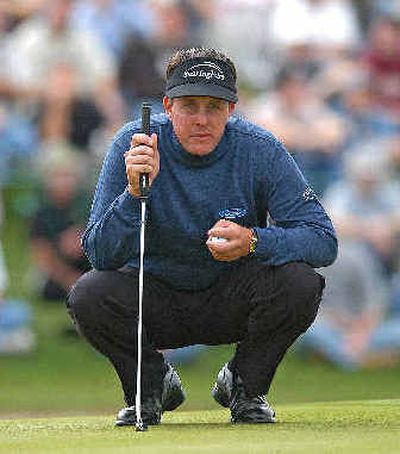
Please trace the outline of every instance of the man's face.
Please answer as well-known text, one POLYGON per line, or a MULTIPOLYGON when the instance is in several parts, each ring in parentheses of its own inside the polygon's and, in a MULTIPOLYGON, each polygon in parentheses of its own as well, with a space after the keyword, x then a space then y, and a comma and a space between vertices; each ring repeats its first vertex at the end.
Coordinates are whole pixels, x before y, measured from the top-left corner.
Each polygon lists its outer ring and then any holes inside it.
POLYGON ((164 108, 172 123, 178 139, 185 150, 192 154, 201 156, 212 152, 219 142, 224 132, 225 126, 229 117, 235 108, 235 104, 218 98, 193 96, 188 96, 172 99, 164 97, 164 108))

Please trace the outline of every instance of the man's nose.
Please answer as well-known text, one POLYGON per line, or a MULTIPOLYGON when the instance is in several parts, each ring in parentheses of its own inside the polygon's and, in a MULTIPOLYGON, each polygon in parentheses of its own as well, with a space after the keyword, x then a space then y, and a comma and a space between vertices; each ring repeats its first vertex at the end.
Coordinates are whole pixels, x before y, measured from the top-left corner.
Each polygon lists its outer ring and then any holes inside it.
POLYGON ((195 120, 197 125, 203 125, 207 124, 208 120, 208 118, 207 111, 204 109, 199 109, 197 113, 196 114, 196 118, 195 120))

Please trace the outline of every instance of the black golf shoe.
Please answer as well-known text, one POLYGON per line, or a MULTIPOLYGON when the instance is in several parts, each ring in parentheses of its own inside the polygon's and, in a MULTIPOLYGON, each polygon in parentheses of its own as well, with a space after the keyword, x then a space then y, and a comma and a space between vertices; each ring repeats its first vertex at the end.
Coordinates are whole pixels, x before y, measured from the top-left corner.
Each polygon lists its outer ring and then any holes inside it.
POLYGON ((164 376, 163 383, 163 388, 162 392, 161 401, 162 412, 167 411, 172 411, 179 407, 184 401, 186 397, 180 378, 176 370, 172 366, 171 364, 167 363, 168 368, 164 376))
MULTIPOLYGON (((141 414, 142 420, 145 425, 157 425, 161 423, 162 409, 160 399, 154 396, 142 399, 141 406, 141 414)), ((136 424, 136 406, 135 405, 128 407, 124 408, 119 411, 115 424, 117 426, 130 426, 136 424)))
MULTIPOLYGON (((144 425, 156 425, 161 423, 161 419, 163 411, 173 411, 183 403, 186 397, 179 375, 171 365, 167 364, 168 368, 163 379, 163 388, 161 393, 154 393, 154 396, 143 398, 141 406, 141 414, 144 425)), ((136 425, 136 407, 134 405, 120 410, 117 416, 116 422, 116 426, 136 425)))
POLYGON ((237 374, 233 374, 226 363, 218 374, 217 379, 212 390, 212 395, 216 402, 225 407, 229 407, 231 411, 231 419, 232 423, 275 423, 275 412, 263 396, 249 397, 246 395, 243 384, 240 378, 237 374))

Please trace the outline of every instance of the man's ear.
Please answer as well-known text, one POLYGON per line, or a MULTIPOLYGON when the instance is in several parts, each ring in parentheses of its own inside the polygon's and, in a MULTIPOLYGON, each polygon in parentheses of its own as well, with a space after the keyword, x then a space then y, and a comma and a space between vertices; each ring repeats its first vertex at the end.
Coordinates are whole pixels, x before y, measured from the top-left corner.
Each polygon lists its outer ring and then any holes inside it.
POLYGON ((230 116, 233 113, 236 107, 236 103, 232 102, 229 102, 228 108, 229 114, 230 116))
POLYGON ((170 118, 171 116, 172 100, 166 96, 164 96, 163 100, 163 104, 165 112, 170 118))

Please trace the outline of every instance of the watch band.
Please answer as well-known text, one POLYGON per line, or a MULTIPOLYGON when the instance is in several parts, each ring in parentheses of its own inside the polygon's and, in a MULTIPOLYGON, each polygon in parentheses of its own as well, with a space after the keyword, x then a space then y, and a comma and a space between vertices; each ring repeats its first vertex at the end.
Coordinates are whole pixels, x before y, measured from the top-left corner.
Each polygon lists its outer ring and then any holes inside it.
POLYGON ((251 234, 250 238, 249 249, 249 255, 254 254, 256 250, 258 241, 258 236, 256 231, 254 230, 256 229, 250 229, 251 234))

